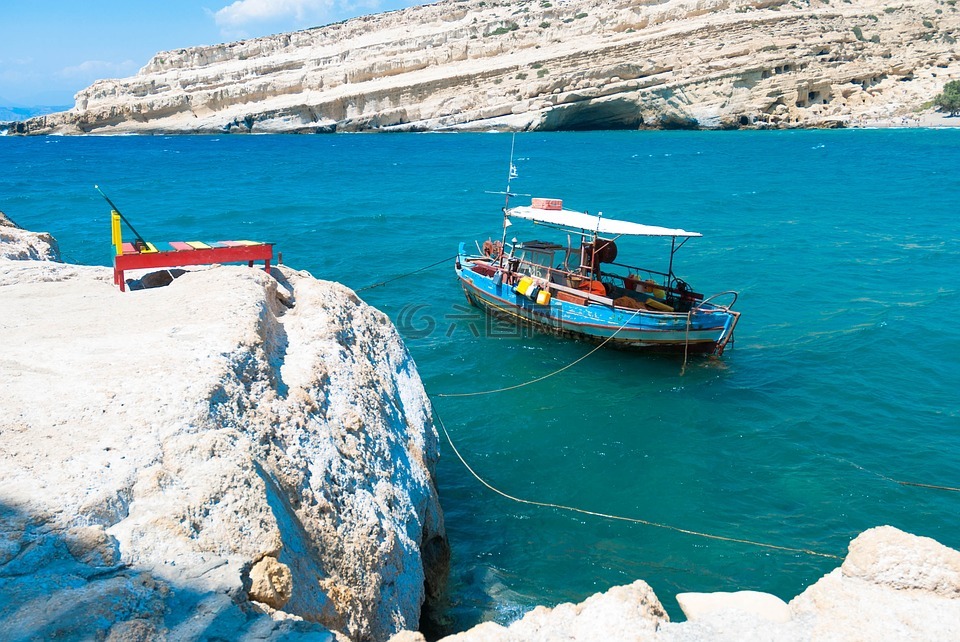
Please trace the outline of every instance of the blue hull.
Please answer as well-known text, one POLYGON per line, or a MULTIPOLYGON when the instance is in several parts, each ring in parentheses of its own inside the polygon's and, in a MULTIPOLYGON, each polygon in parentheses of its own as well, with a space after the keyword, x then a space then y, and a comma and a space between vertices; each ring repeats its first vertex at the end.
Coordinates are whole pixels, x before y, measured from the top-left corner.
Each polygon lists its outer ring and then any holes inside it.
POLYGON ((497 279, 472 270, 466 257, 460 256, 456 273, 470 303, 499 318, 525 324, 541 332, 598 343, 605 342, 606 346, 623 349, 671 352, 708 353, 721 353, 731 336, 737 320, 737 314, 726 309, 706 304, 690 314, 676 312, 640 311, 595 303, 585 305, 551 298, 548 304, 541 305, 515 292, 512 286, 497 279))

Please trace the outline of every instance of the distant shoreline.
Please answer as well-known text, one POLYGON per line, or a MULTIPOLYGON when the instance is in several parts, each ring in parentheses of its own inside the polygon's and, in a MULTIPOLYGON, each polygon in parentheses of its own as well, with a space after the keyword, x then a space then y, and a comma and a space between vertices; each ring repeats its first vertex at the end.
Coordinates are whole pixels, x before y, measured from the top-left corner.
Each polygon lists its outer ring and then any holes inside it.
MULTIPOLYGON (((817 125, 777 125, 765 123, 750 124, 738 128, 706 127, 679 128, 688 131, 773 131, 798 130, 849 129, 949 129, 960 128, 960 116, 953 116, 934 111, 928 111, 923 113, 900 116, 881 117, 847 116, 835 119, 833 127, 825 126, 822 122, 817 125)), ((249 135, 253 132, 235 131, 218 132, 206 130, 191 131, 158 129, 153 131, 102 133, 73 133, 51 132, 35 133, 11 130, 24 121, 0 121, 0 136, 145 136, 160 135, 164 136, 221 135, 249 135)), ((331 131, 306 132, 298 131, 257 132, 253 135, 273 134, 284 135, 355 133, 373 134, 380 133, 455 133, 468 132, 474 130, 452 130, 442 129, 404 132, 372 130, 366 130, 345 132, 331 131)), ((668 127, 641 127, 635 131, 670 131, 675 129, 668 127)), ((538 132, 568 130, 533 130, 538 132)), ((593 131, 619 131, 600 129, 593 131)))
MULTIPOLYGON (((904 122, 897 118, 857 121, 843 124, 835 127, 809 126, 780 127, 762 126, 746 126, 734 129, 720 128, 691 128, 687 129, 665 128, 642 128, 630 131, 697 131, 701 132, 738 131, 750 132, 761 131, 779 132, 786 131, 863 130, 891 129, 889 130, 954 129, 960 128, 960 117, 954 117, 949 120, 944 119, 923 119, 919 121, 911 120, 904 122)), ((437 134, 492 133, 488 131, 463 131, 441 130, 398 132, 365 131, 361 132, 324 132, 314 133, 292 132, 266 132, 262 133, 197 131, 193 132, 177 131, 152 131, 136 132, 68 134, 58 132, 37 134, 29 134, 10 132, 8 127, 14 123, 0 122, 0 137, 20 138, 35 137, 134 137, 165 136, 292 136, 316 135, 325 136, 366 134, 370 135, 385 134, 393 135, 404 134, 437 134)), ((581 132, 585 130, 538 130, 534 132, 516 132, 519 133, 544 133, 581 132)), ((628 131, 599 129, 589 131, 628 131)), ((497 133, 512 133, 505 130, 497 133)))
POLYGON ((861 128, 896 128, 900 129, 925 128, 955 128, 960 127, 960 116, 952 116, 936 112, 930 112, 908 116, 879 119, 855 119, 846 123, 845 127, 850 129, 861 128))

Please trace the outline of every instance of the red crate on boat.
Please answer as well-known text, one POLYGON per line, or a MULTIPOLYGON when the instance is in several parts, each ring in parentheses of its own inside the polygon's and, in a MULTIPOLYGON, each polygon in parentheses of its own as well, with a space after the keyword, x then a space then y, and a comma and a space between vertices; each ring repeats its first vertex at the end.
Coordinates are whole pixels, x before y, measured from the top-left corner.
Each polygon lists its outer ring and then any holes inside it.
POLYGON ((562 199, 532 198, 532 207, 536 209, 558 211, 562 209, 562 199))

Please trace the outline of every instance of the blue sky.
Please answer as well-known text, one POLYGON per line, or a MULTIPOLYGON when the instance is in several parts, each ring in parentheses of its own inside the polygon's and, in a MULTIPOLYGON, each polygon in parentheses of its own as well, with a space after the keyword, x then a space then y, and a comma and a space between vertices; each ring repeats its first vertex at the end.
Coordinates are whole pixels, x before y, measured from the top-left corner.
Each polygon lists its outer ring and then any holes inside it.
POLYGON ((158 51, 225 42, 322 25, 360 15, 375 13, 426 3, 418 0, 104 0, 3 0, 0 21, 0 106, 73 105, 73 95, 99 78, 118 78, 134 75, 158 51))

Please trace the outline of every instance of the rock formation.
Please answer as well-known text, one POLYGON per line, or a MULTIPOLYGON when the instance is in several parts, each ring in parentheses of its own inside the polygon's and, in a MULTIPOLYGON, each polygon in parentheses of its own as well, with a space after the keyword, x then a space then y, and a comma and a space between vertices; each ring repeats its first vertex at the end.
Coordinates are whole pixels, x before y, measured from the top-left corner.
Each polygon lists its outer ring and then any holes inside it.
POLYGON ((670 620, 650 586, 641 579, 629 585, 614 587, 602 594, 597 594, 578 604, 562 604, 553 608, 537 607, 528 613, 521 619, 507 627, 491 622, 486 622, 466 632, 442 638, 443 642, 515 642, 541 640, 545 641, 554 640, 638 641, 653 639, 660 624, 670 620))
MULTIPOLYGON (((672 624, 655 594, 645 582, 639 581, 592 596, 580 604, 562 604, 552 609, 538 607, 507 627, 489 621, 465 632, 443 638, 440 642, 519 642, 561 640, 569 642, 694 642, 756 640, 775 640, 781 642, 806 642, 810 640, 893 640, 919 642, 960 639, 960 553, 928 538, 911 535, 888 526, 867 530, 850 543, 849 554, 841 565, 787 604, 774 595, 751 591, 705 594, 680 594, 677 598, 688 621, 672 624)), ((408 632, 396 636, 390 642, 423 642, 422 636, 408 632)))
POLYGON ((282 267, 268 274, 244 267, 217 267, 185 273, 167 286, 120 294, 109 269, 35 260, 54 253, 31 233, 3 225, 0 257, 0 274, 0 324, 5 342, 0 362, 0 480, 0 626, 4 639, 294 639, 383 640, 403 628, 416 628, 426 593, 440 588, 449 555, 433 475, 439 449, 429 403, 414 364, 386 316, 364 304, 349 289, 282 267))
POLYGON ((0 210, 0 259, 58 261, 60 260, 58 246, 54 238, 49 233, 36 233, 22 230, 0 210))
POLYGON ((953 0, 908 0, 894 4, 873 0, 601 0, 446 0, 435 4, 361 18, 314 29, 220 45, 188 48, 157 54, 134 78, 101 81, 78 93, 73 110, 12 125, 12 131, 24 133, 421 131, 426 130, 553 130, 696 127, 702 128, 836 126, 864 119, 903 122, 929 106, 946 81, 960 77, 960 13, 953 0))

